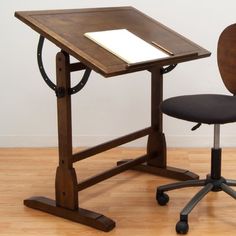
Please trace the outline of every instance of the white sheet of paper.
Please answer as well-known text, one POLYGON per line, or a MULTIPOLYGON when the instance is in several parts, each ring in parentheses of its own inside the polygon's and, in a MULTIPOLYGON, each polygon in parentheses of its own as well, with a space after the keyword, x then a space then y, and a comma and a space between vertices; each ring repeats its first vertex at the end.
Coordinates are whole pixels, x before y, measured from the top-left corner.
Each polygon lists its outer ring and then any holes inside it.
POLYGON ((153 46, 137 36, 126 29, 117 29, 115 30, 102 31, 94 32, 88 32, 83 35, 95 42, 99 45, 106 49, 110 52, 117 56, 129 64, 135 64, 143 62, 152 61, 171 56, 162 50, 157 48, 158 47, 153 46))

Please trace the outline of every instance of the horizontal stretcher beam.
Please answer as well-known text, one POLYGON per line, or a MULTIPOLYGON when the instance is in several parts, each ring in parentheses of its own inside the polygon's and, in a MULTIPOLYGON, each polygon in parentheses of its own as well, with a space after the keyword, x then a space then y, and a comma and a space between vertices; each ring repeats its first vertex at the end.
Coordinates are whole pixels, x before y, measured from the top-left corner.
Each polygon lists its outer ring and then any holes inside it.
POLYGON ((80 71, 81 70, 85 70, 87 68, 83 63, 79 62, 75 63, 73 63, 69 65, 69 68, 70 72, 80 71))
POLYGON ((124 144, 140 138, 145 136, 151 134, 152 130, 151 126, 147 128, 143 129, 127 135, 121 137, 107 142, 77 153, 73 154, 72 159, 73 162, 76 162, 84 159, 97 154, 108 150, 124 144))
POLYGON ((77 185, 77 190, 80 191, 91 186, 96 184, 111 177, 116 175, 122 172, 127 170, 136 165, 144 163, 147 159, 147 155, 145 155, 129 161, 125 163, 110 169, 99 174, 89 178, 81 182, 77 185))

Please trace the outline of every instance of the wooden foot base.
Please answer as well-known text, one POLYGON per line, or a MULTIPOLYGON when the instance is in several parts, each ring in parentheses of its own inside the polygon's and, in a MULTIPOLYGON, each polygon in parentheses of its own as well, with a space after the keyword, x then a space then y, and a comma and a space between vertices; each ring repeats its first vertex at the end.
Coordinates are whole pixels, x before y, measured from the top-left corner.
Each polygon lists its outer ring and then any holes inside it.
POLYGON ((111 230, 115 227, 115 222, 105 216, 95 212, 80 208, 77 210, 71 210, 64 208, 56 206, 56 202, 53 200, 43 197, 34 197, 24 200, 24 205, 28 207, 46 212, 63 218, 83 224, 103 231, 107 232, 111 230))
MULTIPOLYGON (((187 170, 166 166, 168 167, 162 168, 158 167, 149 165, 146 163, 142 163, 144 164, 137 165, 131 168, 132 170, 136 170, 145 172, 156 175, 166 177, 175 179, 180 180, 186 180, 199 179, 199 176, 196 174, 187 170)), ((122 160, 118 162, 117 161, 117 165, 120 165, 128 161, 130 161, 130 159, 125 159, 127 160, 122 160)))

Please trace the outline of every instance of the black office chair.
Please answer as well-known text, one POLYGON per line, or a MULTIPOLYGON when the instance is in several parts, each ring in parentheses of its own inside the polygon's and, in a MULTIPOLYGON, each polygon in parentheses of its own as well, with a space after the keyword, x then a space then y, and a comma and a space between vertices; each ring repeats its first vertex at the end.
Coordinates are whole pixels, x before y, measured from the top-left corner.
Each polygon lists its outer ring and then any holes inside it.
MULTIPOLYGON (((186 234, 189 228, 188 223, 188 215, 199 201, 209 192, 223 191, 232 197, 236 199, 236 192, 230 186, 236 186, 236 180, 228 180, 221 176, 221 159, 220 136, 220 124, 230 123, 236 121, 236 96, 212 94, 202 94, 198 95, 189 95, 170 98, 164 101, 161 105, 162 112, 168 115, 176 118, 198 123, 197 127, 203 123, 208 124, 214 124, 214 145, 211 152, 211 172, 207 175, 206 179, 196 180, 190 180, 161 186, 157 188, 156 198, 159 205, 166 205, 169 200, 169 196, 164 192, 176 189, 187 187, 200 186, 204 186, 188 203, 180 213, 180 220, 176 225, 176 232, 182 234, 186 234)), ((236 95, 236 23, 226 28, 221 35, 218 42, 217 57, 219 70, 223 81, 228 90, 234 95, 236 95)))

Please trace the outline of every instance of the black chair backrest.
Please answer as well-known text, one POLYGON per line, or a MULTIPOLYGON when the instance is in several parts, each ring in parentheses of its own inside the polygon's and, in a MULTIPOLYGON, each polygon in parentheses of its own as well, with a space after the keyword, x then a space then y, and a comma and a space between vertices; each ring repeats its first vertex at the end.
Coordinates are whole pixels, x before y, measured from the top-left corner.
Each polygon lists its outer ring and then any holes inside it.
POLYGON ((236 95, 236 24, 231 24, 233 25, 228 26, 222 33, 219 38, 218 44, 217 55, 218 65, 221 76, 224 83, 226 87, 232 94, 236 95))

